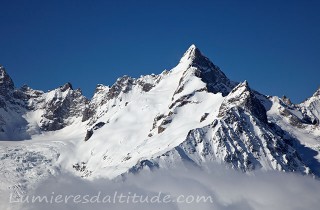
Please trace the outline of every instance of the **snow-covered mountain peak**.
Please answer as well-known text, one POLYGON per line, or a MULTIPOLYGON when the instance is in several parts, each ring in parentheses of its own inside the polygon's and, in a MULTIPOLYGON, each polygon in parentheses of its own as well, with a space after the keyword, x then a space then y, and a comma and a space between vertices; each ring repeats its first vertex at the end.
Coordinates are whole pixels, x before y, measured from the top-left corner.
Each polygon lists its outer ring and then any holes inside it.
MULTIPOLYGON (((305 101, 300 104, 298 104, 298 107, 302 113, 302 118, 303 121, 310 123, 314 125, 319 125, 320 123, 320 88, 318 88, 318 90, 309 98, 305 101)), ((300 116, 297 117, 299 117, 301 118, 300 116)))
POLYGON ((183 55, 181 59, 180 60, 179 64, 184 64, 190 67, 195 67, 202 71, 207 71, 213 68, 216 69, 218 69, 218 67, 213 64, 205 55, 203 55, 199 48, 198 48, 193 44, 192 44, 183 55))
POLYGON ((220 108, 219 112, 219 116, 223 116, 227 113, 227 109, 228 111, 234 107, 240 107, 256 117, 263 122, 267 122, 266 110, 259 100, 257 98, 254 93, 249 86, 248 82, 244 81, 236 86, 228 95, 224 100, 220 108))
POLYGON ((194 44, 192 44, 189 48, 188 50, 192 50, 197 49, 196 45, 194 44))
POLYGON ((180 63, 187 62, 191 62, 198 56, 203 56, 199 49, 193 44, 192 44, 183 55, 181 59, 180 58, 180 63))
MULTIPOLYGON (((304 175, 319 171, 316 175, 320 177, 319 127, 320 121, 320 90, 302 104, 291 104, 286 96, 282 98, 265 96, 251 89, 247 81, 241 83, 233 82, 194 45, 191 45, 175 68, 163 71, 160 75, 152 74, 135 78, 124 76, 120 78, 111 86, 98 84, 91 100, 86 99, 79 89, 74 90, 71 84, 67 83, 46 93, 26 86, 16 90, 12 81, 4 69, 0 66, 0 140, 21 140, 32 139, 29 145, 18 150, 16 146, 2 146, 3 154, 2 161, 12 163, 12 168, 0 174, 5 180, 20 176, 26 186, 30 184, 30 180, 39 177, 38 168, 45 177, 51 170, 71 172, 83 177, 93 178, 104 177, 112 178, 128 173, 150 168, 167 168, 183 162, 189 162, 201 167, 210 162, 224 163, 231 167, 245 172, 257 169, 299 172, 304 175), (25 162, 17 164, 20 159, 25 162), (29 159, 20 158, 26 155, 29 159), (32 179, 28 179, 30 172, 32 179)), ((13 179, 13 184, 18 183, 18 180, 13 179)))
POLYGON ((230 81, 225 74, 221 71, 219 67, 214 64, 206 57, 205 57, 195 45, 191 45, 187 51, 186 51, 181 59, 179 64, 172 70, 172 73, 183 73, 179 83, 179 87, 177 90, 178 92, 182 90, 187 82, 193 80, 192 78, 195 77, 200 78, 203 83, 205 83, 207 91, 214 93, 222 93, 223 96, 225 96, 235 87, 237 83, 230 81))
POLYGON ((228 94, 224 100, 222 106, 221 104, 220 113, 221 115, 225 113, 226 109, 229 109, 236 106, 242 106, 248 98, 250 98, 252 94, 251 91, 251 90, 246 80, 245 82, 240 83, 228 94))

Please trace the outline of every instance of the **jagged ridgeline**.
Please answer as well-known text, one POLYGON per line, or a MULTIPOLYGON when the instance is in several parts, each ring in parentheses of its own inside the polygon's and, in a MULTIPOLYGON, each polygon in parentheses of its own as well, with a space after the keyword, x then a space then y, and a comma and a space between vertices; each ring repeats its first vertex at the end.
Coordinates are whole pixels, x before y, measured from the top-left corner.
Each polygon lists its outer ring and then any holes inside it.
POLYGON ((152 169, 162 167, 169 167, 181 162, 187 162, 200 166, 208 162, 218 162, 245 172, 257 169, 276 170, 319 175, 319 155, 320 89, 302 104, 293 104, 288 97, 266 96, 252 89, 247 81, 241 83, 232 81, 193 44, 184 54, 177 66, 158 75, 153 74, 134 78, 127 76, 121 77, 111 86, 97 85, 94 95, 90 100, 83 96, 80 89, 74 90, 69 82, 49 92, 38 91, 26 86, 17 89, 3 67, 0 68, 0 140, 17 140, 36 139, 72 142, 72 152, 59 154, 56 161, 69 163, 60 167, 84 177, 98 177, 103 176, 111 178, 130 172, 135 173, 143 169, 152 169))

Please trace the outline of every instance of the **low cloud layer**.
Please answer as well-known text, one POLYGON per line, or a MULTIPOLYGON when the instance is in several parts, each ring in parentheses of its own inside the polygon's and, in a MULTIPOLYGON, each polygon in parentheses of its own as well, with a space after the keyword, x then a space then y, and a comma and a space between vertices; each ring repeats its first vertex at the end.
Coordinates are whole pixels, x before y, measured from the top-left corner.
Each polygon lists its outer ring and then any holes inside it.
POLYGON ((265 172, 259 171, 249 175, 226 169, 223 167, 215 165, 210 165, 206 171, 191 167, 179 167, 169 170, 164 169, 151 172, 146 171, 136 175, 129 175, 123 180, 112 181, 103 179, 99 179, 91 181, 86 180, 66 174, 56 177, 51 178, 40 184, 36 190, 29 195, 36 195, 47 196, 47 198, 54 198, 58 195, 67 196, 74 196, 79 195, 78 203, 72 201, 74 197, 69 198, 68 203, 38 203, 25 203, 19 209, 41 210, 45 209, 74 210, 72 209, 82 210, 93 209, 97 210, 113 209, 130 210, 137 209, 141 210, 145 209, 152 210, 160 209, 173 210, 181 209, 186 210, 190 209, 213 210, 287 210, 318 209, 320 205, 319 194, 320 196, 320 182, 309 177, 292 174, 277 172, 265 172), (144 198, 149 198, 149 203, 133 203, 131 198, 129 203, 120 203, 118 199, 113 203, 113 197, 115 193, 131 196, 135 194, 144 198), (180 196, 189 201, 195 200, 201 196, 213 198, 207 202, 191 203, 186 202, 177 203, 176 199, 180 196), (162 202, 166 195, 173 201, 166 203, 158 203, 160 199, 162 202), (85 195, 88 195, 87 199, 94 197, 91 203, 83 203, 87 200, 83 199, 85 195), (100 203, 96 203, 99 194, 100 203), (105 198, 105 203, 101 203, 103 198, 105 198), (150 198, 154 198, 153 203, 151 203, 150 198))

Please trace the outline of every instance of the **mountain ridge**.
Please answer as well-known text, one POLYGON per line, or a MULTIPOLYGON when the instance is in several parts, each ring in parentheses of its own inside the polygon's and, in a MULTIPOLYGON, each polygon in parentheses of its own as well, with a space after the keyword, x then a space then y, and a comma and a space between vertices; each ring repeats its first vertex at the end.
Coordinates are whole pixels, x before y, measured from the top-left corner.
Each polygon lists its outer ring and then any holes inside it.
MULTIPOLYGON (((112 86, 97 85, 94 95, 90 100, 83 95, 80 89, 73 89, 71 83, 66 83, 57 88, 47 92, 39 91, 26 86, 16 89, 12 80, 1 66, 0 71, 0 114, 0 141, 11 140, 8 144, 17 146, 13 140, 29 140, 30 144, 50 144, 54 153, 50 154, 51 172, 64 170, 89 179, 100 177, 114 178, 129 173, 134 173, 144 170, 173 167, 180 162, 189 163, 201 167, 208 162, 217 162, 240 171, 247 172, 254 170, 275 170, 320 176, 320 130, 319 126, 320 112, 320 98, 318 92, 302 103, 293 105, 287 97, 266 96, 252 89, 247 81, 239 82, 232 81, 195 46, 191 45, 174 68, 157 75, 153 74, 134 78, 127 76, 120 77, 112 86)), ((12 165, 13 171, 18 167, 11 158, 15 157, 10 153, 2 158, 12 165)), ((30 168, 27 167, 23 170, 38 170, 45 166, 38 162, 30 168)), ((41 158, 49 156, 41 153, 41 158)), ((23 151, 29 149, 24 147, 23 151)))

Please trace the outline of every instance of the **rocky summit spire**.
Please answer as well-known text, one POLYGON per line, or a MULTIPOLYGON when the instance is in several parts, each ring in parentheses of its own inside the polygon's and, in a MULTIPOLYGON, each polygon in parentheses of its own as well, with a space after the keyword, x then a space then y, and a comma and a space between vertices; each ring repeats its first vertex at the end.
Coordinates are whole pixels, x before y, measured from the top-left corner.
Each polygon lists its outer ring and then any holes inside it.
POLYGON ((185 62, 189 62, 187 61, 191 62, 195 60, 195 58, 203 56, 199 49, 193 44, 192 44, 184 54, 180 60, 180 63, 185 62))
POLYGON ((229 80, 226 76, 220 69, 220 68, 212 63, 209 58, 205 57, 193 43, 184 54, 180 60, 179 67, 181 68, 176 68, 180 71, 193 71, 195 76, 200 77, 203 82, 207 84, 207 88, 209 92, 217 93, 220 92, 224 96, 226 96, 232 88, 233 89, 237 84, 229 80))
POLYGON ((11 78, 7 73, 5 70, 6 69, 2 66, 0 66, 0 94, 2 95, 6 94, 9 90, 13 90, 14 88, 14 84, 11 78))
POLYGON ((186 64, 190 67, 194 67, 199 69, 200 71, 205 72, 210 70, 219 71, 216 73, 223 75, 224 78, 226 76, 221 71, 218 66, 217 66, 210 61, 210 59, 203 55, 199 49, 193 43, 183 55, 179 63, 182 64, 186 64))

